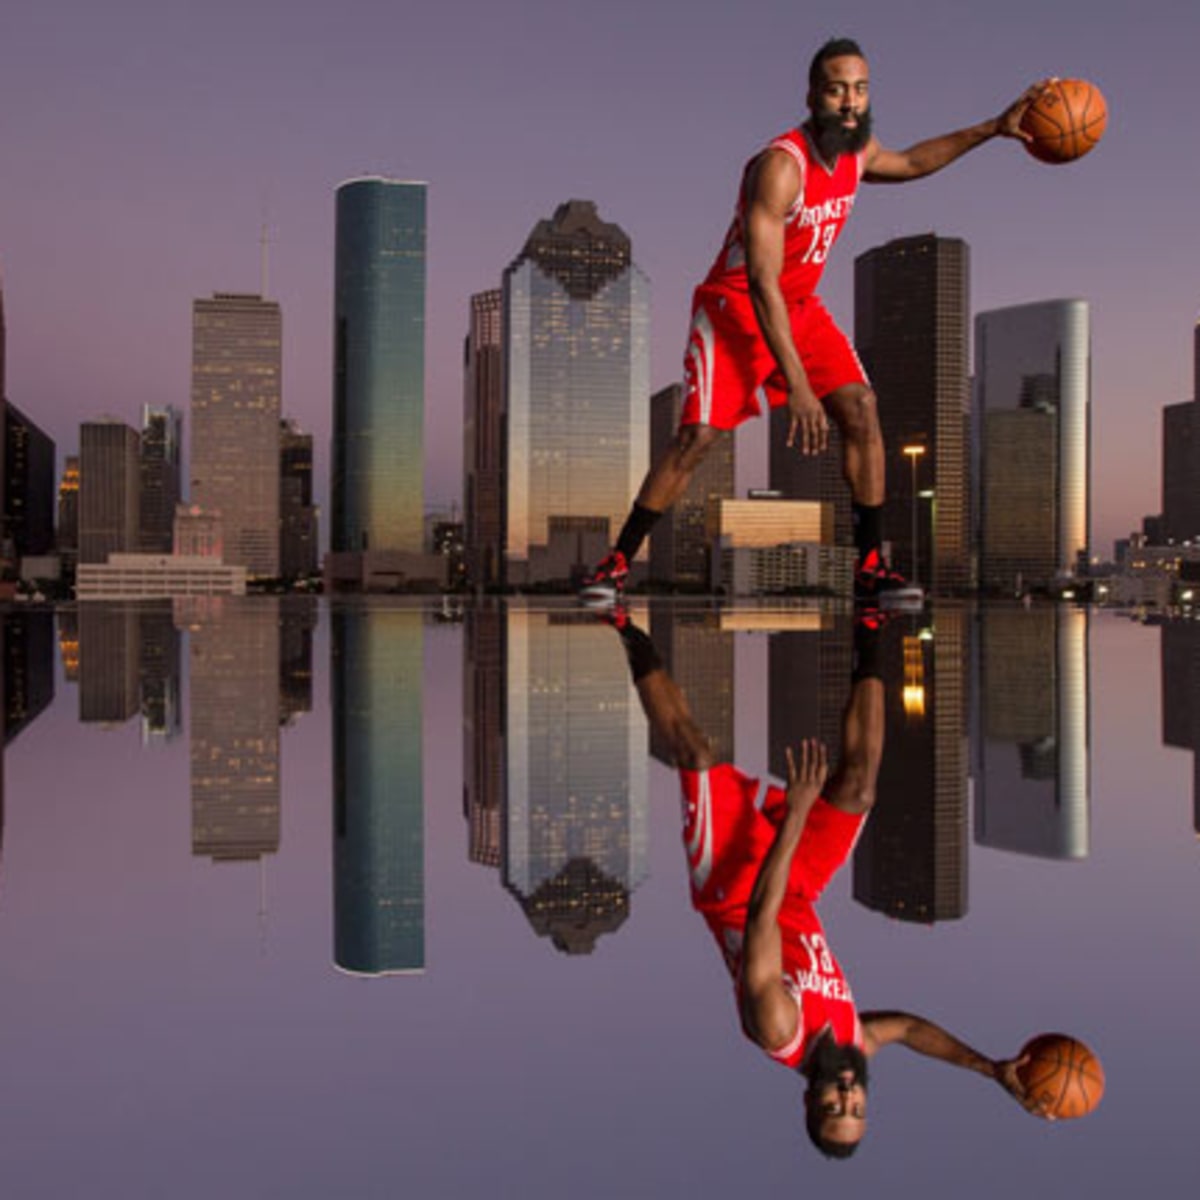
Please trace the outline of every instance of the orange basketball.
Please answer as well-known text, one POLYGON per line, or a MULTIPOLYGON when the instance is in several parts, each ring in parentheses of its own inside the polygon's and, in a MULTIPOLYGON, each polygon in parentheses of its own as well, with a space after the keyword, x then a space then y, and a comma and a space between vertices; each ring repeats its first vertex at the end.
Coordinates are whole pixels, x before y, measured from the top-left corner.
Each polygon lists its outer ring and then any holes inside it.
POLYGON ((1018 1057, 1029 1055, 1029 1061, 1018 1068, 1018 1076, 1030 1096, 1041 1104, 1044 1114, 1059 1119, 1071 1119, 1085 1116, 1096 1108, 1104 1094, 1105 1076, 1100 1061, 1084 1043, 1064 1034, 1048 1033, 1034 1037, 1022 1049, 1018 1057))
POLYGON ((1034 140, 1025 143, 1027 150, 1036 158, 1047 163, 1062 163, 1072 161, 1089 152, 1103 136, 1107 122, 1107 106, 1100 90, 1086 80, 1069 79, 1052 82, 1024 113, 1019 127, 1034 140))

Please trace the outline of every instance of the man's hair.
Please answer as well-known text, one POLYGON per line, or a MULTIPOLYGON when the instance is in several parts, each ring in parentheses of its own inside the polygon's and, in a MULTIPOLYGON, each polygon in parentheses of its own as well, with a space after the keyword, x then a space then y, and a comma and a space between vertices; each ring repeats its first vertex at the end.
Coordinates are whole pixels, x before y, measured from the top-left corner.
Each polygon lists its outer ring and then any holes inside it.
POLYGON ((825 1157, 833 1159, 846 1159, 851 1157, 858 1149, 861 1142, 834 1141, 823 1136, 821 1129, 825 1114, 815 1108, 808 1108, 806 1112, 805 1129, 813 1144, 825 1157))
POLYGON ((812 91, 819 86, 822 76, 822 69, 825 62, 834 58, 850 56, 866 58, 856 41, 848 38, 832 38, 820 47, 812 59, 809 70, 809 87, 812 91))

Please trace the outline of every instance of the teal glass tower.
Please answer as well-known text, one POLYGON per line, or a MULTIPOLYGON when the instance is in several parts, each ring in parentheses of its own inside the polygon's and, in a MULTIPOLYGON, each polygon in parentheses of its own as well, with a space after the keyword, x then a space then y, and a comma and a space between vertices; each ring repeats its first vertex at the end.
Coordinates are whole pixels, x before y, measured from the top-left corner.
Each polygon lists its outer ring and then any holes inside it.
POLYGON ((423 537, 423 436, 426 263, 426 184, 371 177, 349 180, 338 187, 336 197, 334 404, 331 498, 331 550, 353 552, 384 550, 421 552, 423 537))

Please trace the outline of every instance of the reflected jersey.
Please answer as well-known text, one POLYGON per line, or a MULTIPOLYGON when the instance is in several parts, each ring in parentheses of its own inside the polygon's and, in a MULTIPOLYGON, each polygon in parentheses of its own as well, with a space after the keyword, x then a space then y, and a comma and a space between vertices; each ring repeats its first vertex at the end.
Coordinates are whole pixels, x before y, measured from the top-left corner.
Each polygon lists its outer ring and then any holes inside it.
MULTIPOLYGON (((757 875, 786 811, 785 790, 769 785, 760 803, 760 783, 727 764, 704 771, 681 771, 685 845, 691 878, 692 905, 703 915, 740 993, 743 940, 749 902, 757 875)), ((819 798, 807 821, 791 865, 787 893, 779 917, 783 948, 783 983, 798 1007, 797 1033, 790 1044, 767 1054, 790 1068, 800 1065, 814 1038, 829 1026, 837 1043, 862 1046, 863 1036, 851 990, 840 966, 829 947, 814 904, 826 885, 852 852, 865 818, 843 812, 819 798)))

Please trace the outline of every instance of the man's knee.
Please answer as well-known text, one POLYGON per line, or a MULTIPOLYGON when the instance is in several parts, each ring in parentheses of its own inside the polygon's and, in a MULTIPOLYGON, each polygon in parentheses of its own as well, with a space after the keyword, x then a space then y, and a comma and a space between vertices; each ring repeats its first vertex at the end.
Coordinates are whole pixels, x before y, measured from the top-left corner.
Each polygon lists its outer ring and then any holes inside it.
POLYGON ((722 437, 722 431, 708 425, 693 424, 680 427, 675 438, 677 454, 689 466, 697 464, 703 459, 709 450, 722 437))
POLYGON ((861 385, 839 390, 832 398, 831 411, 845 440, 860 443, 876 440, 881 437, 876 394, 868 387, 861 385))

